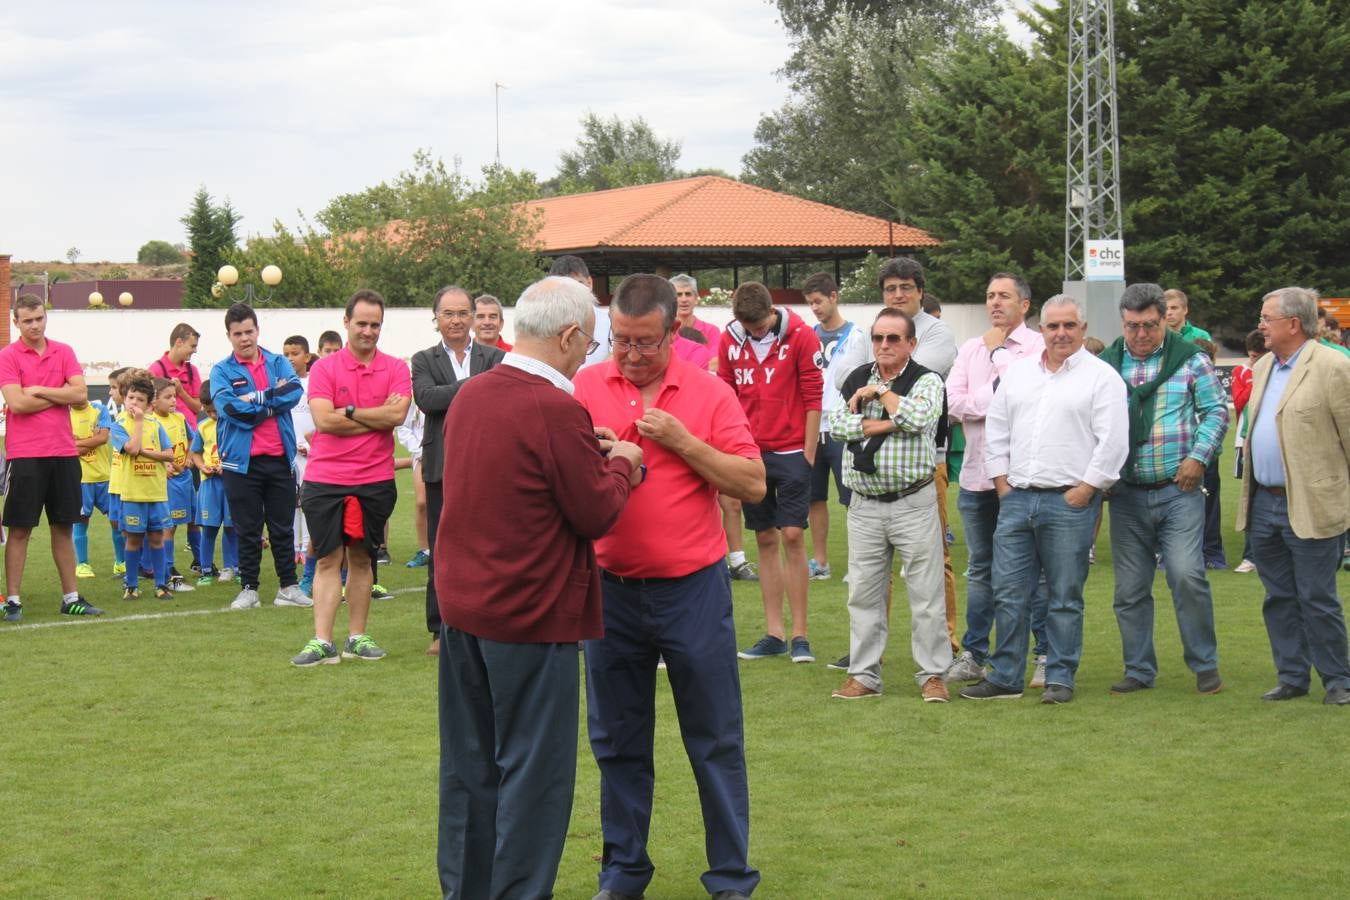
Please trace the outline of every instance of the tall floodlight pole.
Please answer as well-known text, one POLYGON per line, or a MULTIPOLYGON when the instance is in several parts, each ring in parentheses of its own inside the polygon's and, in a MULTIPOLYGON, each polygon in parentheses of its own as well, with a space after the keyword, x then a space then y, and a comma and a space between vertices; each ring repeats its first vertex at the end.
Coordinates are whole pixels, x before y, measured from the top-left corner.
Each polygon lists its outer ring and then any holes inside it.
POLYGON ((500 128, 499 101, 500 91, 507 87, 499 82, 494 82, 494 112, 496 144, 496 167, 501 168, 500 139, 500 128))
POLYGON ((1086 300, 1092 333, 1100 337, 1120 334, 1117 302, 1124 285, 1123 227, 1120 191, 1113 9, 1113 0, 1069 0, 1065 234, 1064 269, 1064 291, 1086 300))

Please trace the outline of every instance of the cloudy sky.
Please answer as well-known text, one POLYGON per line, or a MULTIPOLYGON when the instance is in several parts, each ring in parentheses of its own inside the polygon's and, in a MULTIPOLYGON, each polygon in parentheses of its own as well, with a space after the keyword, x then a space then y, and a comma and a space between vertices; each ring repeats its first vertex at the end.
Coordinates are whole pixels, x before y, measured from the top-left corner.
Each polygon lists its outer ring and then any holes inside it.
POLYGON ((0 22, 0 160, 6 180, 0 190, 0 249, 20 260, 59 259, 76 246, 84 260, 132 261, 147 239, 185 240, 180 219, 199 185, 242 213, 241 234, 267 233, 274 218, 294 225, 299 210, 311 215, 337 194, 360 190, 408 168, 414 149, 425 148, 473 176, 495 157, 493 82, 500 82, 501 162, 551 176, 560 151, 574 145, 583 112, 646 118, 658 134, 683 140, 682 168, 717 167, 739 174, 758 116, 782 104, 787 90, 775 75, 789 51, 773 5, 762 0, 527 0, 463 2, 456 0, 235 0, 228 4, 48 0, 17 5, 0 22))

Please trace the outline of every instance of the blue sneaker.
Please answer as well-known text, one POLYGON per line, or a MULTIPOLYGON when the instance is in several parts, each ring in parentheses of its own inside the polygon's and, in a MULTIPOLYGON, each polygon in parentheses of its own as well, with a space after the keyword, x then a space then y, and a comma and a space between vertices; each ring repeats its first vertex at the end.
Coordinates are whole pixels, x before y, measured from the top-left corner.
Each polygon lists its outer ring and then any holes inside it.
POLYGON ((793 663, 810 663, 815 662, 815 658, 811 650, 807 637, 793 637, 791 641, 791 648, 790 655, 793 663))
POLYGON ((7 600, 4 604, 4 621, 9 622, 18 622, 22 620, 22 613, 23 609, 22 604, 7 600))
POLYGON ((785 655, 789 652, 788 644, 783 640, 766 634, 749 649, 738 652, 738 658, 746 660, 753 660, 785 655))
POLYGON ((405 568, 421 568, 427 566, 430 558, 428 551, 424 549, 419 549, 414 556, 405 563, 405 568))
POLYGON ((814 580, 818 581, 829 580, 832 576, 831 568, 828 563, 823 565, 819 564, 815 559, 808 559, 808 570, 810 580, 814 580))
POLYGON ((313 578, 302 578, 299 582, 299 587, 302 593, 311 597, 313 596, 313 578))

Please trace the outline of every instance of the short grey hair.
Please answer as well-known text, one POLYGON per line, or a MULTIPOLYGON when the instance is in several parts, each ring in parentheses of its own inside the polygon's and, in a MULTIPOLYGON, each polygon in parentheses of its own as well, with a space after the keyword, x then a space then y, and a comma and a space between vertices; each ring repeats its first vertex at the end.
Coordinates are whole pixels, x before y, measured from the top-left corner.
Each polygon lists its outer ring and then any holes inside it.
POLYGON ((682 286, 690 287, 696 295, 698 291, 696 278, 687 274, 683 273, 674 276, 669 279, 670 284, 677 289, 682 286))
POLYGON ((1126 311, 1135 312, 1145 312, 1149 310, 1156 310, 1162 317, 1166 312, 1166 303, 1163 289, 1155 283, 1134 283, 1126 287, 1121 296, 1119 303, 1119 309, 1122 313, 1126 311))
POLYGON ((1073 306, 1076 310, 1079 324, 1087 323, 1087 314, 1084 302, 1076 297, 1065 294, 1056 294, 1042 303, 1041 312, 1042 320, 1048 308, 1060 306, 1073 306))
POLYGON ((528 286, 517 301, 513 318, 514 330, 517 335, 537 339, 546 339, 554 337, 570 326, 575 325, 584 329, 587 315, 594 312, 595 303, 591 292, 584 284, 566 276, 548 276, 528 286))
POLYGON ((502 304, 495 296, 488 294, 484 294, 479 296, 472 301, 472 306, 475 312, 480 304, 490 305, 495 307, 500 315, 502 312, 502 304))
POLYGON ((1279 315, 1295 318, 1299 321, 1304 337, 1315 338, 1318 332, 1317 315, 1319 293, 1309 288, 1291 286, 1278 289, 1265 295, 1262 302, 1274 298, 1279 302, 1279 315))

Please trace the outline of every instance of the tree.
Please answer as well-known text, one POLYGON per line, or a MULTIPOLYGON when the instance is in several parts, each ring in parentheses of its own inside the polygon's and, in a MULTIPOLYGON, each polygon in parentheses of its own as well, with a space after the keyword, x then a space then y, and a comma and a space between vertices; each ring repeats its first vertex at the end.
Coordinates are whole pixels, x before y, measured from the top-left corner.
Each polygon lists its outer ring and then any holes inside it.
POLYGON ((81 251, 78 247, 72 246, 66 250, 65 256, 69 263, 73 265, 75 264, 81 255, 81 251))
POLYGON ((880 21, 907 17, 922 19, 953 36, 972 21, 988 16, 997 5, 990 0, 775 0, 784 27, 796 41, 818 40, 828 31, 833 20, 841 13, 854 18, 869 18, 880 21))
POLYGON ((183 262, 183 253, 170 243, 162 240, 152 240, 147 242, 139 249, 137 259, 138 264, 148 266, 159 266, 176 264, 183 262))
POLYGON ((676 165, 681 153, 681 141, 660 139, 641 115, 626 123, 617 116, 604 119, 588 111, 581 119, 582 133, 574 150, 562 152, 555 184, 558 193, 569 194, 664 181, 679 177, 676 165))
POLYGON ((224 260, 240 270, 242 281, 252 280, 257 291, 264 296, 271 296, 271 305, 300 308, 343 306, 359 282, 359 274, 346 258, 333 251, 332 244, 325 236, 306 225, 299 234, 292 234, 280 221, 274 222, 272 236, 250 238, 245 247, 228 250, 224 260), (263 286, 260 277, 262 269, 268 265, 277 265, 283 272, 282 282, 274 288, 263 286))
POLYGON ((189 306, 211 306, 216 304, 211 292, 219 267, 225 263, 225 254, 236 247, 235 227, 240 219, 227 200, 223 205, 216 206, 204 186, 195 193, 189 212, 180 220, 187 229, 190 249, 192 255, 184 287, 184 305, 189 306))

